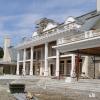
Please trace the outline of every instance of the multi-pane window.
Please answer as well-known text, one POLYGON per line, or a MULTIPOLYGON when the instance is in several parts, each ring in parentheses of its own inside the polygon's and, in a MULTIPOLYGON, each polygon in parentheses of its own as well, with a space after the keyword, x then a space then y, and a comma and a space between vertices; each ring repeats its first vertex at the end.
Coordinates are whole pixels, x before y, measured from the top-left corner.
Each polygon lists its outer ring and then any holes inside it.
POLYGON ((34 55, 33 53, 34 57, 32 58, 39 60, 41 59, 41 49, 37 49, 35 50, 34 51, 34 55))
POLYGON ((37 59, 41 59, 41 51, 39 49, 37 52, 37 59))
POLYGON ((33 55, 33 59, 36 59, 36 51, 34 51, 33 55))
POLYGON ((23 59, 23 54, 24 50, 20 50, 19 54, 20 54, 19 60, 22 61, 23 59))
POLYGON ((27 50, 26 48, 26 59, 30 59, 31 55, 31 51, 29 47, 27 50))
POLYGON ((60 75, 64 75, 64 61, 60 61, 60 75))
POLYGON ((56 45, 54 44, 50 44, 49 46, 48 53, 49 51, 49 56, 56 56, 56 49, 52 48, 52 46, 56 45))

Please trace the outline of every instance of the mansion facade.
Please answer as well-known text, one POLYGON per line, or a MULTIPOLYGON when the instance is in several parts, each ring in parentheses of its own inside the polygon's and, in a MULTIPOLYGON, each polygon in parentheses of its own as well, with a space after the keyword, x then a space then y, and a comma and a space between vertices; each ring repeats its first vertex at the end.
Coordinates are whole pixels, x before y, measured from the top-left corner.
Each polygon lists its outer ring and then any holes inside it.
MULTIPOLYGON (((39 22, 39 24, 45 21, 46 20, 48 20, 47 26, 43 29, 42 33, 35 32, 33 33, 33 37, 31 39, 27 39, 22 43, 17 46, 17 52, 18 50, 17 59, 17 72, 16 70, 17 75, 32 75, 49 76, 57 76, 61 75, 64 76, 68 76, 73 75, 73 68, 75 65, 75 54, 67 53, 60 53, 59 50, 57 50, 51 47, 58 45, 61 41, 59 38, 66 35, 71 34, 69 33, 73 34, 70 30, 75 30, 75 28, 79 28, 81 26, 76 23, 73 22, 75 21, 73 17, 70 17, 65 23, 60 25, 57 23, 48 19, 41 19, 39 22), (69 21, 72 21, 72 25, 68 24, 71 22, 69 21), (66 31, 67 27, 69 27, 69 30, 67 30, 66 31), (70 31, 67 33, 65 32, 70 31)), ((81 65, 81 62, 80 63, 81 65)))
MULTIPOLYGON (((99 0, 97 0, 99 4, 97 4, 97 10, 83 15, 78 17, 68 17, 66 21, 65 22, 60 24, 50 19, 44 18, 37 21, 37 25, 38 27, 36 32, 33 32, 33 34, 31 38, 25 38, 21 43, 16 46, 17 52, 17 63, 16 74, 19 75, 30 75, 49 76, 54 76, 59 77, 57 76, 71 77, 75 77, 76 72, 75 69, 76 63, 76 59, 77 57, 75 53, 71 52, 70 53, 67 47, 68 52, 67 50, 66 52, 66 44, 68 44, 70 45, 69 48, 73 47, 71 46, 73 45, 69 43, 73 42, 75 40, 80 38, 80 42, 82 38, 87 38, 92 37, 92 39, 94 35, 92 34, 95 30, 95 33, 99 33, 100 21, 100 12, 99 14, 100 9, 100 5, 99 0), (58 48, 63 45, 60 49, 58 48)), ((98 57, 96 57, 96 66, 95 73, 94 71, 94 64, 91 56, 87 55, 82 55, 80 60, 79 62, 80 66, 79 71, 80 76, 84 76, 89 78, 93 78, 93 73, 97 74, 95 75, 97 79, 98 78, 100 77, 100 58, 98 57)), ((76 44, 76 48, 74 44, 74 48, 78 49, 76 44)), ((80 47, 82 45, 81 43, 80 47)), ((73 50, 73 49, 71 50, 72 52, 73 50)), ((84 44, 83 47, 85 46, 84 44)))
MULTIPOLYGON (((63 51, 63 49, 59 50, 60 49, 56 49, 53 47, 59 46, 63 44, 69 42, 62 37, 67 37, 77 35, 84 33, 87 37, 89 32, 89 37, 92 33, 93 29, 94 26, 100 18, 99 12, 98 14, 97 11, 94 11, 76 18, 70 17, 62 24, 55 23, 54 21, 49 21, 49 19, 42 19, 38 21, 39 25, 47 20, 48 22, 45 28, 39 33, 38 31, 33 33, 33 34, 32 38, 27 38, 15 48, 17 48, 17 67, 16 74, 19 75, 30 75, 49 76, 54 76, 59 77, 57 76, 71 77, 75 77, 75 73, 76 73, 75 69, 76 63, 76 55, 75 53, 63 51)), ((93 64, 94 64, 92 59, 91 56, 86 55, 82 55, 80 61, 79 60, 80 66, 80 67, 79 71, 81 77, 82 75, 89 78, 93 78, 94 68, 93 64)), ((96 78, 99 78, 100 74, 99 69, 99 59, 98 61, 96 66, 98 66, 96 70, 96 78)), ((74 40, 74 37, 71 39, 74 40)), ((96 58, 98 59, 100 58, 96 58)))

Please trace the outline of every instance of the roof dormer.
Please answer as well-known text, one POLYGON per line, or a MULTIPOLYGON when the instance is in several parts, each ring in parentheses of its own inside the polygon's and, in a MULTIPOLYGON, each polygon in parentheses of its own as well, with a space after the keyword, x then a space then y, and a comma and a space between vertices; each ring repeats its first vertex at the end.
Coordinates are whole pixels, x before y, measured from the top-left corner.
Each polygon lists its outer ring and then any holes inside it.
POLYGON ((49 22, 46 27, 43 31, 46 31, 51 29, 57 26, 57 25, 58 24, 54 23, 49 22))
POLYGON ((75 18, 71 16, 66 19, 68 20, 65 20, 65 24, 69 24, 70 23, 75 22, 75 18))

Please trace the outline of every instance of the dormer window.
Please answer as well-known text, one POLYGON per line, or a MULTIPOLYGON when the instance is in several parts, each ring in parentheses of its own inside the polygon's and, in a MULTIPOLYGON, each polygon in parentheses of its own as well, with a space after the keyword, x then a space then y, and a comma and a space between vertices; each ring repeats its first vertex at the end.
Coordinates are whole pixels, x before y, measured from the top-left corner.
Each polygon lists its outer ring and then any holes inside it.
POLYGON ((75 18, 73 17, 68 17, 66 21, 65 20, 65 24, 69 24, 70 23, 75 22, 75 18))

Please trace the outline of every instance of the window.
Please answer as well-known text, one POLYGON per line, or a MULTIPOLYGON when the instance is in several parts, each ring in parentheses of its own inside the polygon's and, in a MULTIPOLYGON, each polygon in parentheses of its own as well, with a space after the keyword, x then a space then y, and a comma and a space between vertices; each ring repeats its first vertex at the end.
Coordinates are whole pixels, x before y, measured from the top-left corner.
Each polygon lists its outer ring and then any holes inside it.
POLYGON ((36 51, 34 51, 33 55, 33 59, 36 59, 36 51))
POLYGON ((64 61, 60 61, 60 75, 64 75, 64 61))
POLYGON ((38 49, 36 50, 35 50, 33 54, 35 56, 32 58, 37 59, 39 59, 37 60, 41 59, 41 51, 42 50, 38 49))
POLYGON ((37 59, 41 59, 41 51, 39 49, 37 52, 37 59))

